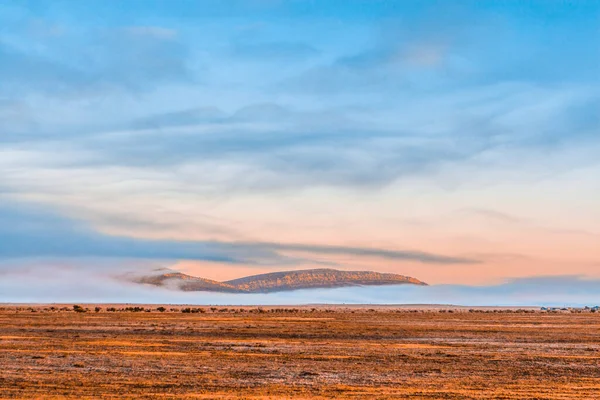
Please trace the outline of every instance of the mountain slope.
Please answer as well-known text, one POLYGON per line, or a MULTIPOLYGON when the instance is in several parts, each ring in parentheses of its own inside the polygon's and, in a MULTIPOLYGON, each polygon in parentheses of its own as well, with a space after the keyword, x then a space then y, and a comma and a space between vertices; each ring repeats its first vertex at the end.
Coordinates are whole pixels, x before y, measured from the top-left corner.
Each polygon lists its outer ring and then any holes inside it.
POLYGON ((235 293, 242 291, 229 284, 203 278, 195 277, 177 272, 167 272, 159 274, 141 277, 136 279, 135 282, 177 289, 184 291, 200 291, 223 292, 235 293))
POLYGON ((165 287, 185 291, 204 291, 234 293, 263 293, 314 288, 329 288, 366 285, 393 285, 404 284, 425 285, 427 284, 414 278, 402 275, 387 273, 380 273, 369 271, 343 271, 331 269, 309 269, 311 270, 286 271, 256 275, 222 282, 196 277, 169 270, 159 272, 153 275, 137 277, 132 281, 139 283, 165 287))
POLYGON ((395 274, 366 271, 342 271, 331 269, 310 269, 312 270, 289 271, 271 273, 263 274, 227 281, 225 283, 245 291, 252 292, 268 292, 283 291, 312 288, 327 288, 362 285, 380 285, 407 284, 426 285, 425 283, 411 277, 395 274))

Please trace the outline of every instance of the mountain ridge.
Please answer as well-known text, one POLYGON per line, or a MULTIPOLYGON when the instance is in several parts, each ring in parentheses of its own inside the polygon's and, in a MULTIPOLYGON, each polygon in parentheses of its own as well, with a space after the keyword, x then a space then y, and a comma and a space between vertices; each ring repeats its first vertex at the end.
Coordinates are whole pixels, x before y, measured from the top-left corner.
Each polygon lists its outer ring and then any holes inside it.
POLYGON ((199 277, 196 277, 178 272, 172 271, 156 275, 144 276, 133 280, 138 283, 147 284, 172 288, 176 288, 183 291, 200 291, 225 292, 236 293, 240 291, 237 288, 226 283, 199 277))
POLYGON ((369 271, 347 271, 322 268, 324 269, 312 269, 274 272, 248 276, 222 282, 194 276, 171 270, 162 270, 159 274, 137 277, 133 282, 186 291, 202 291, 232 293, 265 293, 298 290, 303 289, 331 288, 357 286, 376 286, 405 284, 426 286, 426 283, 412 277, 398 274, 369 271))

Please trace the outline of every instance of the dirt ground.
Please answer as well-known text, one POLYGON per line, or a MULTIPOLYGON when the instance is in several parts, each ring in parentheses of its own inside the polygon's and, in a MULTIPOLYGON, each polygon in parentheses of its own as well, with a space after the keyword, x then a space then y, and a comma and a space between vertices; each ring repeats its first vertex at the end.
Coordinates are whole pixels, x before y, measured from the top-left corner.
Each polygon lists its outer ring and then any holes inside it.
POLYGON ((0 306, 0 398, 79 399, 93 398, 116 399, 146 398, 159 399, 295 398, 300 399, 329 398, 378 399, 397 398, 448 399, 600 399, 600 313, 582 312, 535 312, 528 310, 459 309, 368 307, 182 307, 166 306, 163 313, 154 306, 111 306, 84 305, 78 312, 73 311, 73 305, 48 306, 0 306))

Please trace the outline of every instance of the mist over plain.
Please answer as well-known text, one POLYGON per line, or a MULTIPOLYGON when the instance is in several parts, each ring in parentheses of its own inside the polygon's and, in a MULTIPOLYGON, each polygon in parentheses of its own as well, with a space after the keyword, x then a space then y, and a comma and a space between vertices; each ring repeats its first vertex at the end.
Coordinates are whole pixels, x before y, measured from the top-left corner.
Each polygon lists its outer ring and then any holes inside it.
POLYGON ((205 292, 187 292, 135 283, 127 280, 128 274, 151 273, 157 265, 129 266, 125 269, 112 267, 114 262, 92 260, 56 265, 49 259, 42 264, 29 264, 13 261, 0 263, 0 303, 128 303, 151 304, 242 305, 341 304, 438 304, 478 306, 571 306, 594 305, 600 288, 600 281, 574 276, 564 277, 540 277, 514 280, 488 286, 442 285, 421 286, 411 285, 355 286, 339 288, 297 290, 264 294, 240 294, 205 292))

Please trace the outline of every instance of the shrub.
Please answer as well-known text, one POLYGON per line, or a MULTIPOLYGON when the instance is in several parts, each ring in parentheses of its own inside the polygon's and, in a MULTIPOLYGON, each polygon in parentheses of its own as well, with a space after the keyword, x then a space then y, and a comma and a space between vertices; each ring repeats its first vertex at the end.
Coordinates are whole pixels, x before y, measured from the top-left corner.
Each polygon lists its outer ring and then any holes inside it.
POLYGON ((144 307, 139 307, 135 306, 137 307, 127 307, 123 310, 125 311, 132 312, 141 312, 145 311, 144 307))
POLYGON ((82 313, 86 312, 86 310, 82 307, 79 305, 73 305, 73 309, 75 312, 82 313))

